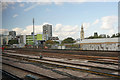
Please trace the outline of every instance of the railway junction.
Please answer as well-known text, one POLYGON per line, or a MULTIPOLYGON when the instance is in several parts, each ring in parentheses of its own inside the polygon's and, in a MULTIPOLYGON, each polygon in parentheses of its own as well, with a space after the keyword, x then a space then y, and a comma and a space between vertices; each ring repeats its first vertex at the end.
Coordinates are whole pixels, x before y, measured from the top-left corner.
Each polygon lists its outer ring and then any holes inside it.
POLYGON ((16 79, 14 80, 94 80, 92 79, 99 80, 118 80, 120 79, 119 70, 119 66, 118 68, 119 63, 118 54, 120 52, 114 51, 86 51, 68 50, 53 50, 29 49, 7 49, 5 50, 4 50, 0 57, 2 58, 2 61, 3 79, 5 75, 13 76, 11 77, 16 79))

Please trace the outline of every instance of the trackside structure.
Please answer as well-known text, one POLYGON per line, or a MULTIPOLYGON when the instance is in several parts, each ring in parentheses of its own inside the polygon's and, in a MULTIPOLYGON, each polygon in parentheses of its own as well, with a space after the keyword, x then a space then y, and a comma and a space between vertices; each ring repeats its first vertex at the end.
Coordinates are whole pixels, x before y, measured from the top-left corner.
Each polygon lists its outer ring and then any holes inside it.
POLYGON ((115 51, 120 51, 120 37, 116 37, 118 38, 106 38, 92 39, 85 39, 81 41, 80 42, 80 49, 83 50, 102 50, 115 51))

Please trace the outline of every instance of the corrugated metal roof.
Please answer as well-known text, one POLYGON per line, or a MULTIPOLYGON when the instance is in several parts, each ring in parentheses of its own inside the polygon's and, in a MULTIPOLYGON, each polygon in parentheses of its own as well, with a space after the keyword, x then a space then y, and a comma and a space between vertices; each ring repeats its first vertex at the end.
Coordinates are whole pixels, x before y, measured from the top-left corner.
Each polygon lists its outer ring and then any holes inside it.
POLYGON ((116 37, 118 38, 105 38, 93 39, 85 39, 79 42, 82 43, 97 43, 110 42, 120 42, 120 37, 116 37))

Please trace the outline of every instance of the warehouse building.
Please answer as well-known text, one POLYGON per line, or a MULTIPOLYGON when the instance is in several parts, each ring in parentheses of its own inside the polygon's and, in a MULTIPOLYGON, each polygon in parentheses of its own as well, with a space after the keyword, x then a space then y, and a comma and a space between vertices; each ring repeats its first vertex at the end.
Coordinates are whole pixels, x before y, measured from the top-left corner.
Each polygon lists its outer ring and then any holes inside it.
POLYGON ((119 42, 120 38, 120 37, 116 37, 118 38, 106 38, 92 39, 85 39, 81 41, 80 42, 80 49, 83 50, 103 50, 116 51, 120 51, 120 40, 119 42))

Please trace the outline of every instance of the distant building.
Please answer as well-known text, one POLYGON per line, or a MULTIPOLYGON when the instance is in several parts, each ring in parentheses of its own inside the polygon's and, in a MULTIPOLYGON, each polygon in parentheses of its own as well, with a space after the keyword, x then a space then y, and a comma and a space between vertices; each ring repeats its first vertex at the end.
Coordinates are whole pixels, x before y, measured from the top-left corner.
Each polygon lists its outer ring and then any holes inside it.
POLYGON ((17 37, 19 44, 26 44, 26 35, 21 35, 17 36, 17 37))
POLYGON ((49 40, 59 40, 59 38, 57 37, 49 37, 49 40))
MULTIPOLYGON (((29 45, 33 45, 33 39, 33 35, 27 35, 26 36, 26 44, 29 45)), ((43 41, 42 36, 42 34, 36 34, 38 35, 34 35, 35 36, 35 42, 36 46, 38 43, 39 41, 39 43, 43 41)))
POLYGON ((81 27, 80 37, 82 41, 84 38, 84 33, 83 24, 81 27))
POLYGON ((0 45, 8 45, 8 41, 12 39, 12 36, 6 35, 0 35, 0 45))
POLYGON ((16 31, 9 31, 9 35, 12 36, 13 39, 15 39, 16 35, 16 31))
POLYGON ((94 37, 97 38, 98 37, 98 33, 96 32, 94 32, 94 37))
POLYGON ((106 38, 106 34, 100 34, 99 37, 106 38))
POLYGON ((80 49, 83 50, 102 50, 115 51, 120 51, 120 42, 119 44, 120 37, 116 37, 118 38, 104 38, 90 39, 85 39, 80 42, 80 46, 81 44, 80 49))
POLYGON ((49 37, 52 37, 52 25, 48 24, 44 24, 46 25, 43 25, 43 39, 45 40, 49 40, 49 37))
MULTIPOLYGON (((26 44, 29 45, 33 45, 33 35, 26 35, 26 44)), ((37 37, 35 34, 35 39, 36 41, 37 37)))

